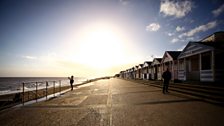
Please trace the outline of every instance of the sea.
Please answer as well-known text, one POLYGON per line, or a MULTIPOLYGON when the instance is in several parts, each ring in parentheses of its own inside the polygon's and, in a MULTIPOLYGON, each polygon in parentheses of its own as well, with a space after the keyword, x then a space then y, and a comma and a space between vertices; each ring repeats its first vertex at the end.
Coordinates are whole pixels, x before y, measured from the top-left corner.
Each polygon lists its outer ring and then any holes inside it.
MULTIPOLYGON (((24 91, 23 90, 23 82, 25 86, 24 87, 25 91, 35 90, 37 85, 39 90, 40 89, 46 88, 46 86, 49 88, 55 86, 57 87, 58 86, 61 84, 61 86, 69 86, 70 84, 68 77, 0 77, 0 95, 10 94, 20 92, 24 91)), ((77 84, 79 84, 87 80, 87 78, 83 77, 74 77, 74 85, 77 84)))

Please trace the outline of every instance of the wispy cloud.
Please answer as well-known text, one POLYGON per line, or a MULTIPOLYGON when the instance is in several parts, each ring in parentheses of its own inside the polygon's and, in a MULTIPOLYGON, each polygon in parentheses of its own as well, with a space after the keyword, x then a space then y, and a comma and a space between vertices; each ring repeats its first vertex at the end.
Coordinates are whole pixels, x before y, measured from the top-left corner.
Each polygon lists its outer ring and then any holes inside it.
POLYGON ((22 56, 22 58, 26 59, 33 60, 37 59, 37 57, 31 56, 25 55, 27 56, 22 56))
POLYGON ((165 16, 174 16, 178 18, 182 18, 183 17, 191 11, 192 7, 192 5, 193 5, 191 1, 181 1, 177 2, 168 0, 162 0, 160 6, 160 11, 162 14, 163 12, 165 16))
POLYGON ((146 31, 158 31, 160 29, 160 25, 157 23, 152 23, 147 26, 146 27, 146 31))
POLYGON ((126 5, 131 1, 129 0, 119 0, 121 4, 122 3, 124 5, 126 5))
POLYGON ((171 41, 171 43, 175 43, 179 41, 179 39, 177 38, 173 38, 171 41))
POLYGON ((186 29, 184 27, 178 26, 177 25, 176 30, 177 32, 184 31, 186 29))
POLYGON ((201 25, 195 28, 190 30, 190 31, 183 33, 179 35, 179 38, 185 37, 189 37, 193 36, 197 33, 202 32, 204 32, 217 26, 217 21, 212 21, 204 25, 201 25))
POLYGON ((167 32, 169 33, 165 33, 169 36, 170 36, 170 37, 175 35, 175 33, 167 32))
POLYGON ((217 17, 218 16, 223 12, 224 12, 224 5, 223 3, 220 7, 212 11, 213 15, 217 17))

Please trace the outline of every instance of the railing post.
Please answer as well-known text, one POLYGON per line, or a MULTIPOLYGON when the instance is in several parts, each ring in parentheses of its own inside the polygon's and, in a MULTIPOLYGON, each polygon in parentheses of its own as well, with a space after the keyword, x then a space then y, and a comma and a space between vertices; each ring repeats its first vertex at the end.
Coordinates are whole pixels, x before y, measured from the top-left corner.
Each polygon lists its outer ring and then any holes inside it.
POLYGON ((59 95, 61 95, 61 80, 59 80, 59 95))
POLYGON ((22 102, 23 100, 23 104, 24 106, 25 94, 24 89, 25 85, 24 81, 22 84, 23 86, 23 90, 22 88, 23 92, 23 99, 22 102))
POLYGON ((38 87, 38 83, 36 81, 36 103, 37 101, 37 97, 38 87))
POLYGON ((53 92, 55 98, 55 81, 53 81, 53 92))
POLYGON ((47 101, 48 89, 47 91, 48 83, 46 80, 46 99, 47 101))
POLYGON ((29 89, 27 93, 28 93, 28 102, 29 100, 29 94, 30 96, 29 91, 30 93, 29 89))

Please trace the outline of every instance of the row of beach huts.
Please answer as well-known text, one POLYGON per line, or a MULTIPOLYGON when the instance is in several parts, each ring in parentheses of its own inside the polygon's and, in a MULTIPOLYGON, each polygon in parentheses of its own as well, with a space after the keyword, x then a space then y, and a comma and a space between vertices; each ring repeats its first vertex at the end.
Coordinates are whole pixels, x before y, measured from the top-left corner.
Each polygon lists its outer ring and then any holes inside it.
POLYGON ((172 74, 172 81, 189 81, 212 82, 224 82, 224 32, 222 31, 220 32, 216 32, 200 41, 194 42, 189 42, 182 51, 166 51, 162 57, 155 58, 151 61, 146 61, 142 64, 137 65, 123 71, 116 75, 116 76, 127 79, 134 79, 157 80, 162 80, 162 73, 168 68, 172 74))

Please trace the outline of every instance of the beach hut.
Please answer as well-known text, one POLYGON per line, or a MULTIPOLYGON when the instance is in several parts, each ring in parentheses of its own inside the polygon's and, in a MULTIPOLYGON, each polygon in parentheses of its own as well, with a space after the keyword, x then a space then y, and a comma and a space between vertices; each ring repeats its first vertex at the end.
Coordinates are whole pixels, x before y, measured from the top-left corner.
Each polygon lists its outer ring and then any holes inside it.
POLYGON ((120 71, 119 76, 119 77, 124 78, 124 71, 120 71))
POLYGON ((133 71, 134 77, 134 79, 137 79, 139 75, 138 74, 138 66, 135 66, 134 69, 134 73, 133 71))
POLYGON ((224 56, 224 42, 219 41, 215 41, 210 38, 210 42, 206 41, 196 42, 189 42, 178 57, 178 79, 180 80, 195 81, 210 82, 219 81, 223 81, 224 77, 224 60, 222 59, 224 56))
POLYGON ((134 67, 130 68, 130 79, 134 79, 135 74, 134 76, 135 73, 134 72, 134 67))
POLYGON ((162 79, 161 76, 162 71, 161 70, 161 62, 162 58, 154 58, 151 64, 151 72, 152 72, 151 76, 153 80, 161 80, 162 79))
POLYGON ((178 80, 178 71, 177 67, 178 63, 177 59, 181 52, 182 51, 166 51, 164 54, 161 62, 162 66, 162 72, 166 71, 167 67, 169 69, 172 75, 172 80, 178 80))
POLYGON ((128 77, 128 70, 125 70, 124 73, 124 78, 127 79, 128 77))
POLYGON ((142 75, 143 79, 147 80, 146 79, 148 80, 151 79, 151 74, 150 67, 152 62, 148 61, 145 61, 143 65, 142 71, 143 73, 142 75))
POLYGON ((134 66, 133 68, 127 69, 127 79, 134 79, 134 72, 133 74, 134 70, 134 66))
POLYGON ((216 32, 206 37, 199 42, 224 42, 224 31, 218 31, 220 32, 216 32))
POLYGON ((138 76, 139 74, 138 79, 143 79, 143 75, 142 77, 143 71, 142 72, 143 66, 143 64, 139 64, 138 69, 138 76))

